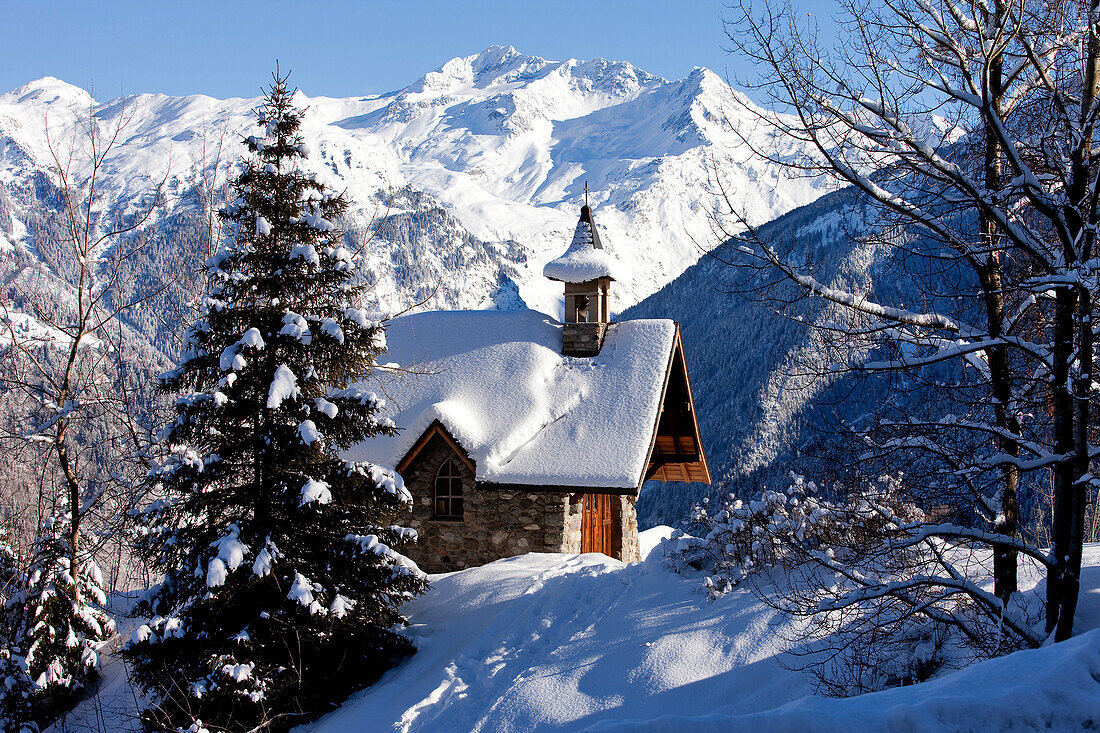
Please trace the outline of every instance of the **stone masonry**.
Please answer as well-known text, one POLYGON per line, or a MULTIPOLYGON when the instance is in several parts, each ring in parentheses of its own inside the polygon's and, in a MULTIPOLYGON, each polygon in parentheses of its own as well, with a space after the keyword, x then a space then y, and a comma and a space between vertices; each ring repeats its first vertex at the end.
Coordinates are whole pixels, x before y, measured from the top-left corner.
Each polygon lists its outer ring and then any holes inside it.
MULTIPOLYGON (((408 548, 408 555, 426 572, 446 572, 480 565, 498 559, 533 552, 555 552, 578 553, 581 549, 581 504, 579 495, 524 487, 506 490, 479 488, 472 473, 442 437, 435 435, 404 472, 405 483, 413 498, 413 505, 403 521, 418 532, 419 541, 408 548), (453 456, 462 478, 463 516, 461 520, 433 518, 433 480, 441 464, 453 456)), ((615 555, 627 562, 639 560, 636 513, 632 496, 613 497, 612 506, 621 531, 617 533, 623 540, 615 555)))
POLYGON ((569 323, 562 324, 562 353, 574 356, 594 356, 600 353, 607 329, 607 323, 569 323))
POLYGON ((616 548, 616 557, 624 562, 635 562, 641 560, 637 518, 635 504, 636 498, 632 496, 618 496, 613 498, 613 512, 620 524, 620 530, 617 534, 621 539, 621 547, 616 548), (615 512, 616 500, 618 504, 617 510, 615 512))

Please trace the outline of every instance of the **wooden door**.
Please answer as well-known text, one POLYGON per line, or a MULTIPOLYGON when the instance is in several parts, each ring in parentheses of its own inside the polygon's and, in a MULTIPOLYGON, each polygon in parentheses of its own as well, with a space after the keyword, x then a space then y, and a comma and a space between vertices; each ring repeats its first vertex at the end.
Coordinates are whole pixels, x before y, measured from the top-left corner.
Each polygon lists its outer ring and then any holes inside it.
POLYGON ((614 558, 612 497, 605 494, 584 494, 582 506, 581 541, 581 552, 599 552, 614 558))

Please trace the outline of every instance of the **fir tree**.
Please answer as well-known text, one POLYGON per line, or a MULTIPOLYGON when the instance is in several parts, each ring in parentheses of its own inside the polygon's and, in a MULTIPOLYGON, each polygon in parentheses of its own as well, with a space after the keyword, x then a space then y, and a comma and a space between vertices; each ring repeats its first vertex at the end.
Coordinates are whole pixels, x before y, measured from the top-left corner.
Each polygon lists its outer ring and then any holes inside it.
POLYGON ((20 730, 49 724, 75 701, 79 693, 98 677, 100 646, 115 633, 115 624, 103 609, 106 602, 101 571, 92 557, 82 558, 74 577, 72 565, 72 534, 70 516, 56 511, 45 519, 34 544, 31 565, 26 573, 19 572, 14 554, 6 544, 0 545, 0 572, 4 585, 3 629, 5 646, 0 655, 0 707, 4 719, 0 729, 20 730))
POLYGON ((177 395, 177 417, 163 441, 171 453, 152 477, 161 498, 140 514, 139 552, 164 573, 164 581, 137 608, 149 621, 138 627, 125 651, 138 684, 157 701, 145 718, 152 729, 285 729, 321 714, 412 652, 411 643, 390 629, 403 621, 398 606, 425 588, 425 576, 397 550, 416 534, 391 523, 410 497, 393 471, 342 459, 341 452, 373 435, 395 433, 393 422, 378 415, 384 401, 357 384, 370 375, 385 347, 383 327, 354 306, 362 291, 352 280, 355 261, 336 225, 348 204, 298 166, 309 152, 299 131, 302 117, 282 76, 276 75, 257 119, 262 132, 244 140, 250 154, 233 186, 236 200, 221 213, 231 234, 207 265, 208 287, 203 318, 190 331, 180 367, 162 377, 162 388, 177 395))
POLYGON ((31 719, 32 711, 31 707, 32 687, 22 650, 25 645, 16 640, 16 629, 21 627, 22 609, 19 602, 26 584, 26 574, 20 570, 19 558, 8 541, 5 533, 0 529, 0 731, 19 730, 31 719))

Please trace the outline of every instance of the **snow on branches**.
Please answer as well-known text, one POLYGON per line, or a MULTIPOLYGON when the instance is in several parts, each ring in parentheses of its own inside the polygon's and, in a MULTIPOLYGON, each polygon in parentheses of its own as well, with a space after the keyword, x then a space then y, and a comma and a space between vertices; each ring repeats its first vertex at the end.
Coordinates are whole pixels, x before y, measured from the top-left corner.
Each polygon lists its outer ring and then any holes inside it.
MULTIPOLYGON (((3 650, 0 655, 0 710, 5 721, 23 725, 49 720, 68 707, 80 692, 98 676, 101 647, 115 633, 115 623, 103 609, 106 601, 101 570, 92 558, 83 558, 74 571, 71 560, 71 523, 67 514, 55 513, 45 518, 33 549, 33 561, 26 573, 15 571, 12 563, 4 562, 8 576, 4 585, 6 596, 0 615, 3 621, 3 650)), ((15 560, 6 546, 2 550, 5 559, 15 560)))
MULTIPOLYGON (((989 542, 1002 536, 929 520, 921 509, 902 499, 897 477, 886 477, 839 500, 826 499, 814 483, 793 475, 791 485, 784 491, 765 491, 760 499, 745 502, 732 496, 714 512, 705 504, 696 508, 691 521, 706 533, 699 537, 680 535, 665 541, 665 562, 679 573, 690 567, 705 572, 704 591, 712 598, 728 592, 752 576, 754 591, 785 612, 804 619, 803 633, 791 642, 796 667, 812 671, 826 694, 856 694, 924 679, 938 668, 1043 643, 1041 604, 1033 596, 1017 592, 1006 604, 989 590, 989 542)), ((1019 549, 1041 565, 1050 559, 1021 541, 1019 549)))
POLYGON ((397 432, 393 422, 380 413, 386 403, 359 383, 373 378, 385 343, 383 327, 358 308, 364 287, 352 283, 360 259, 343 246, 344 235, 337 225, 348 204, 296 165, 308 152, 285 78, 277 78, 260 116, 263 133, 244 140, 250 155, 233 186, 234 202, 222 212, 230 236, 207 265, 209 295, 200 321, 190 330, 181 366, 161 377, 164 390, 185 393, 175 401, 176 419, 166 430, 164 462, 150 474, 150 489, 159 498, 138 515, 138 549, 166 578, 137 608, 145 620, 122 653, 130 661, 137 682, 158 703, 145 714, 150 728, 281 729, 307 721, 412 652, 411 644, 391 629, 403 622, 399 605, 426 588, 426 578, 399 550, 415 537, 392 522, 411 499, 392 469, 345 460, 341 452, 371 436, 397 432), (365 550, 348 538, 373 537, 365 550))

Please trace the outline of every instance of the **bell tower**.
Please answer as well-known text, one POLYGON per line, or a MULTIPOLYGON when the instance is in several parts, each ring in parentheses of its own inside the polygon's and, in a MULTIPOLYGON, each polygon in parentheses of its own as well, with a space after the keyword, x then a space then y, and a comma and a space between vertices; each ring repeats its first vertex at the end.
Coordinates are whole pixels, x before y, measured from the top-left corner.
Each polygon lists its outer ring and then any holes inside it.
POLYGON ((544 277, 564 283, 564 308, 562 353, 571 356, 594 356, 600 352, 610 318, 610 283, 615 279, 616 261, 604 247, 594 223, 591 209, 587 203, 581 209, 580 217, 570 245, 562 255, 546 264, 543 271, 544 277))

